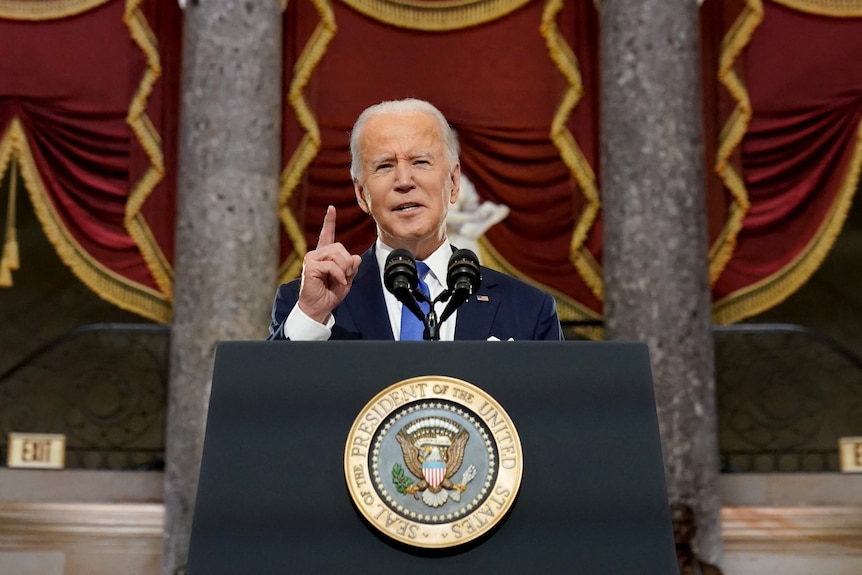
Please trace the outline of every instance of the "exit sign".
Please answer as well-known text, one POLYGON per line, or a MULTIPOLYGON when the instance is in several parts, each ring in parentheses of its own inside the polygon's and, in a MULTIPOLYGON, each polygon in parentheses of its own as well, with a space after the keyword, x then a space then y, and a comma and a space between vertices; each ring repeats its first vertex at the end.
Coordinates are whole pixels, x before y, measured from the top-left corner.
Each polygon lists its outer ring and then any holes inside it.
POLYGON ((65 466, 65 445, 66 439, 64 435, 55 434, 9 433, 7 467, 14 468, 61 469, 65 466))
POLYGON ((847 437, 839 439, 840 463, 842 472, 862 472, 862 437, 847 437))

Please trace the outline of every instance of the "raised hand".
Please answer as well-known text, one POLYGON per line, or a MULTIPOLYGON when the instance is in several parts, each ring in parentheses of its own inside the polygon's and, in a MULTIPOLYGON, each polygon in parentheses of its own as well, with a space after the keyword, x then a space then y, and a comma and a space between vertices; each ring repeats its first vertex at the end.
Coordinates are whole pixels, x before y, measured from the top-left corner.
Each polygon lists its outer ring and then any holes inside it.
POLYGON ((335 241, 336 217, 336 210, 334 206, 328 206, 316 249, 308 252, 304 258, 301 284, 298 303, 299 307, 307 316, 321 323, 326 323, 333 309, 345 298, 351 287, 353 279, 361 262, 360 256, 350 254, 342 244, 335 241))

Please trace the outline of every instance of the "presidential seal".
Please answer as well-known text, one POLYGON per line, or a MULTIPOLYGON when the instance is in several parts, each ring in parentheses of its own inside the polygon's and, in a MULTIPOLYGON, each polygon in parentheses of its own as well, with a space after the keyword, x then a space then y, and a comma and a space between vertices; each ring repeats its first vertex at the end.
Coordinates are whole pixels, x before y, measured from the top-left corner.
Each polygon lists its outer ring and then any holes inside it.
POLYGON ((441 376, 428 376, 405 380, 384 389, 362 409, 349 432, 344 455, 345 478, 353 501, 366 520, 385 535, 411 546, 427 548, 453 547, 476 539, 492 529, 511 509, 519 488, 523 471, 523 458, 519 437, 509 416, 493 398, 481 389, 465 381, 441 376))

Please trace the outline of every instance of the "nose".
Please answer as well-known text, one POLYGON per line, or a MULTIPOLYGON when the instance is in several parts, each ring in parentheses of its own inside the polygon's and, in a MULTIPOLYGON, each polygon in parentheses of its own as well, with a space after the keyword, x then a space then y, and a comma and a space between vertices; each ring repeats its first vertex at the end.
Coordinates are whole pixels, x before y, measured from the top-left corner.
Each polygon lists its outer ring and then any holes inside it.
POLYGON ((394 173, 395 177, 395 189, 399 191, 410 191, 414 186, 412 178, 412 170, 409 162, 403 161, 396 162, 394 173))

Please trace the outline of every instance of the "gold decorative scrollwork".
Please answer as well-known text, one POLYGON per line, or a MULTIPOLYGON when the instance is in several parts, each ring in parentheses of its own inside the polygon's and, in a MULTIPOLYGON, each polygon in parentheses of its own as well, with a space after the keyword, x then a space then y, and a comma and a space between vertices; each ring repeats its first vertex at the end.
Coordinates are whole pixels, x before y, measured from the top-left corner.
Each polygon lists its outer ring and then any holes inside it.
POLYGON ((482 24, 502 17, 525 5, 530 0, 441 0, 437 1, 427 0, 343 0, 345 4, 359 12, 376 20, 399 27, 425 31, 445 31, 459 29, 482 24))
POLYGON ((817 15, 849 18, 858 17, 862 17, 862 0, 772 0, 777 4, 799 11, 817 15))
POLYGON ((28 20, 33 21, 65 18, 85 12, 107 3, 112 0, 0 0, 0 19, 21 20, 28 20))

